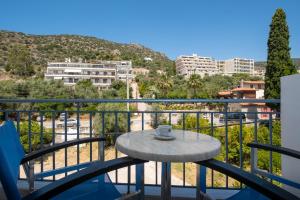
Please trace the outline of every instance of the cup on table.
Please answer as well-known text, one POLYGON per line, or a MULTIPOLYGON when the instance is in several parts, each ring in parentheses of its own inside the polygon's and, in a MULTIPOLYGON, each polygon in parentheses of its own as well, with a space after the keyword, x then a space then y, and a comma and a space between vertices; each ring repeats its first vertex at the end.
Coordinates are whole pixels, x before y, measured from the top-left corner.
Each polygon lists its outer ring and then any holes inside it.
POLYGON ((167 137, 171 136, 171 132, 172 128, 170 125, 159 125, 156 130, 156 134, 160 136, 164 136, 167 137))

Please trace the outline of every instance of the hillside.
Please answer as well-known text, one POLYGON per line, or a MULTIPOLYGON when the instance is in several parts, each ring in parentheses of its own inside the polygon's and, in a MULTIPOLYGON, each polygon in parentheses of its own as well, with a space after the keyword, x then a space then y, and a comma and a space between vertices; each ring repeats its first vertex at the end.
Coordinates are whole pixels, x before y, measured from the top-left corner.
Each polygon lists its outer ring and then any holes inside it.
POLYGON ((160 52, 156 52, 139 44, 123 44, 87 36, 71 35, 31 35, 18 32, 2 31, 0 29, 0 68, 6 65, 9 50, 15 45, 26 45, 30 50, 31 55, 33 58, 33 64, 36 66, 46 67, 46 63, 50 61, 64 61, 64 59, 68 57, 72 58, 72 61, 76 61, 81 58, 87 62, 96 62, 99 60, 133 60, 133 67, 142 67, 166 70, 170 69, 174 67, 174 62, 160 52), (144 57, 150 57, 154 60, 152 62, 148 61, 149 62, 144 61, 144 57))
MULTIPOLYGON (((255 66, 262 67, 266 67, 267 62, 265 61, 257 61, 259 62, 255 62, 255 66)), ((296 66, 299 70, 300 68, 300 58, 292 58, 293 62, 296 66)))

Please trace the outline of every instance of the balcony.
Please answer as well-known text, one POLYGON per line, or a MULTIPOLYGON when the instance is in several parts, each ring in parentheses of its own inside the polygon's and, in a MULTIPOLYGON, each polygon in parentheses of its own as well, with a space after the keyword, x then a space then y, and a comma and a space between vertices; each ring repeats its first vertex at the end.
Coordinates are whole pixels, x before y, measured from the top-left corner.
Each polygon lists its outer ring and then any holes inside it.
MULTIPOLYGON (((245 99, 241 100, 235 99, 230 100, 180 99, 176 100, 142 99, 125 100, 113 99, 93 99, 89 100, 75 99, 52 99, 12 100, 2 99, 0 101, 2 120, 13 120, 20 135, 24 148, 27 153, 65 142, 86 138, 99 137, 104 137, 107 141, 91 142, 62 149, 37 159, 32 164, 35 173, 34 190, 71 174, 63 171, 55 175, 49 174, 49 170, 59 171, 62 167, 77 166, 82 166, 91 161, 107 161, 126 156, 116 150, 115 145, 117 137, 127 132, 155 129, 159 125, 167 124, 172 125, 173 129, 185 130, 209 135, 218 139, 221 143, 221 152, 216 159, 242 170, 263 176, 279 185, 277 176, 281 176, 281 155, 271 151, 255 151, 246 144, 252 142, 280 146, 280 113, 269 109, 262 109, 261 105, 268 103, 279 104, 280 100, 253 100, 245 99), (241 104, 252 104, 251 108, 241 108, 241 104), (126 104, 130 104, 130 110, 126 110, 126 104), (256 157, 257 163, 253 163, 252 157, 256 157), (257 103, 259 107, 253 107, 257 103)), ((172 197, 176 199, 194 199, 199 190, 216 199, 225 199, 235 194, 244 188, 246 184, 216 170, 205 168, 205 176, 202 169, 197 163, 171 163, 171 187, 172 197)), ((142 177, 146 199, 160 199, 161 174, 164 169, 161 162, 149 161, 144 164, 144 172, 142 176, 137 166, 126 167, 108 172, 108 174, 112 182, 122 194, 134 192, 138 181, 142 177)), ((24 190, 29 189, 26 172, 21 167, 18 184, 24 190)), ((75 167, 72 172, 79 171, 75 167)))

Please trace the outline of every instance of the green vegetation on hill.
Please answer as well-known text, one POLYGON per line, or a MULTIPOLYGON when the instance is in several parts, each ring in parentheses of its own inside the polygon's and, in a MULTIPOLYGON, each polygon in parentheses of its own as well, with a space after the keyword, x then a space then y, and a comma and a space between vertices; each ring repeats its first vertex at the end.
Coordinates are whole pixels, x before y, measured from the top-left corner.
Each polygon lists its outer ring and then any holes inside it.
MULTIPOLYGON (((300 69, 300 58, 292 58, 292 61, 294 65, 295 65, 297 69, 300 69)), ((260 67, 266 67, 267 63, 267 61, 257 61, 256 63, 255 61, 255 66, 260 67)))
POLYGON ((71 35, 30 35, 17 32, 1 31, 0 29, 0 67, 6 66, 9 58, 9 51, 17 45, 27 47, 33 59, 32 62, 36 69, 40 68, 45 69, 47 62, 56 61, 64 61, 64 59, 69 57, 74 61, 81 59, 87 62, 96 62, 100 60, 132 60, 133 64, 133 67, 143 67, 163 70, 166 71, 174 71, 174 62, 161 53, 157 52, 138 44, 123 44, 87 36, 71 35), (144 61, 144 57, 151 57, 154 61, 144 61))

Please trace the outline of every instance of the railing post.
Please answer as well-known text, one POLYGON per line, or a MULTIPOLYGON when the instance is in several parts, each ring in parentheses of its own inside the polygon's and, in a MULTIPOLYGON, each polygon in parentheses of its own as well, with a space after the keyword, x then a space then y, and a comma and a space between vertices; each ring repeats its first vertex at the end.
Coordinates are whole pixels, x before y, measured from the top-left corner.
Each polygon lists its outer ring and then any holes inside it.
POLYGON ((257 149, 253 147, 251 147, 251 152, 250 152, 251 154, 250 159, 251 169, 251 173, 255 173, 255 171, 257 168, 257 149))
POLYGON ((171 163, 169 162, 162 162, 162 168, 161 191, 161 198, 165 200, 171 200, 171 163))
MULTIPOLYGON (((80 112, 79 114, 80 110, 80 103, 77 103, 76 106, 76 114, 77 122, 76 126, 77 134, 77 139, 81 138, 80 137, 80 112)), ((77 145, 77 166, 80 162, 80 158, 79 145, 77 145)))
POLYGON ((196 198, 197 200, 201 200, 202 199, 202 195, 201 192, 204 193, 206 193, 206 167, 201 165, 197 164, 196 171, 197 169, 196 178, 196 198))
POLYGON ((29 177, 28 175, 29 190, 30 192, 34 191, 34 178, 35 180, 34 175, 34 160, 30 161, 29 162, 29 177))
MULTIPOLYGON (((226 101, 225 106, 225 162, 228 163, 228 150, 229 152, 228 147, 228 104, 226 101)), ((226 188, 228 188, 228 177, 226 174, 226 188)))
MULTIPOLYGON (((100 141, 98 144, 99 148, 98 147, 99 153, 98 151, 99 159, 99 160, 104 162, 105 158, 104 157, 104 148, 105 144, 104 141, 100 141)), ((104 137, 105 135, 105 115, 103 111, 101 114, 102 126, 102 130, 100 134, 100 137, 104 137)))
POLYGON ((137 164, 136 167, 136 191, 140 191, 140 198, 138 199, 143 200, 144 200, 145 191, 144 188, 144 164, 137 164))

